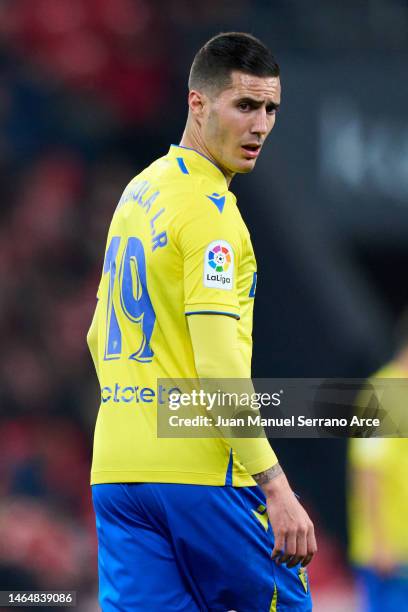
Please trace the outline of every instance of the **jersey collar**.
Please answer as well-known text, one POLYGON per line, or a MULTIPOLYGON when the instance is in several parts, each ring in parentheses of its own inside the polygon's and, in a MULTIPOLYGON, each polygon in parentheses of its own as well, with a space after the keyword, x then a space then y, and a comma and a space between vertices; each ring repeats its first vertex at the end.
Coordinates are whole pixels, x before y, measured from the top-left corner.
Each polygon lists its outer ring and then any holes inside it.
POLYGON ((214 181, 214 188, 220 192, 228 190, 227 182, 224 174, 218 166, 203 154, 194 149, 180 145, 176 145, 172 144, 168 153, 168 156, 172 158, 182 158, 187 174, 192 173, 202 174, 214 181))

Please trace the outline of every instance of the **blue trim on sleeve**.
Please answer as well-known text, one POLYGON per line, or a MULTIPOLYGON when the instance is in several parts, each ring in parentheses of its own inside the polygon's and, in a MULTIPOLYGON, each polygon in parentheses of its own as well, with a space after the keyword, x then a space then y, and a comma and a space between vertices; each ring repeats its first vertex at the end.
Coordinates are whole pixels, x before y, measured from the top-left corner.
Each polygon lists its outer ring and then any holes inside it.
POLYGON ((182 157, 176 157, 179 167, 183 174, 189 174, 189 172, 182 157))
POLYGON ((225 486, 232 486, 233 466, 233 451, 231 447, 230 452, 230 454, 229 461, 226 473, 225 484, 225 486))
POLYGON ((187 316, 195 314, 220 314, 232 317, 237 319, 238 321, 240 318, 240 316, 236 314, 227 312, 218 311, 214 311, 210 310, 212 311, 193 311, 185 312, 186 317, 187 316))
POLYGON ((254 298, 255 296, 257 281, 257 272, 254 272, 253 274, 253 278, 251 288, 249 293, 249 297, 254 298))

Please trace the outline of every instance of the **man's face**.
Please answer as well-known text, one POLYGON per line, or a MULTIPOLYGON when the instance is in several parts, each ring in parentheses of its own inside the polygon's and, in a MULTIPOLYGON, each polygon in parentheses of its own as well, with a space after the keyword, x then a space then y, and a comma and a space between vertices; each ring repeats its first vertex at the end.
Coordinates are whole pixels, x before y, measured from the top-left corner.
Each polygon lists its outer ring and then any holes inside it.
POLYGON ((247 173, 253 169, 263 144, 274 126, 276 118, 276 111, 280 103, 281 90, 279 77, 258 77, 235 71, 231 73, 231 82, 227 87, 211 98, 207 97, 201 127, 203 140, 206 148, 211 156, 227 175, 231 176, 235 173, 247 173))

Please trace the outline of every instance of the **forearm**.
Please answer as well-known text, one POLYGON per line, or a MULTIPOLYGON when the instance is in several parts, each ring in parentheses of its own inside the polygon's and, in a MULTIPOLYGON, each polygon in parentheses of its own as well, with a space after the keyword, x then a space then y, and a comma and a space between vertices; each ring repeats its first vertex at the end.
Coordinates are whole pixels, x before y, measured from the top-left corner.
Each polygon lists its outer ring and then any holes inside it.
POLYGON ((282 475, 283 471, 279 463, 276 464, 265 470, 253 475, 254 479, 261 488, 266 492, 273 492, 276 487, 276 478, 282 475))
POLYGON ((293 493, 289 483, 283 470, 279 463, 277 463, 268 469, 252 475, 254 479, 263 491, 264 494, 267 499, 272 499, 275 497, 282 495, 282 493, 289 492, 293 493))

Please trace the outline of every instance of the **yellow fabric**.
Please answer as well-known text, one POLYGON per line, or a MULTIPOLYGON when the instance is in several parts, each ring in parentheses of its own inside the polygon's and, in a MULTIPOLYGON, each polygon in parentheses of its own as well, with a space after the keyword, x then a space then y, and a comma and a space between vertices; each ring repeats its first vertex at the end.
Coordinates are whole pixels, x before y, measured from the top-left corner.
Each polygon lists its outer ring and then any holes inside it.
POLYGON ((278 594, 276 585, 275 584, 274 589, 273 597, 272 599, 269 612, 276 612, 277 610, 277 600, 278 594))
MULTIPOLYGON (((98 303, 88 338, 101 388, 101 403, 95 428, 91 483, 143 481, 225 485, 231 447, 225 439, 170 439, 157 437, 157 378, 196 378, 197 374, 186 314, 193 312, 211 312, 227 314, 238 319, 237 332, 242 371, 249 377, 252 347, 252 323, 255 259, 249 235, 223 174, 212 162, 193 150, 172 145, 168 154, 156 161, 130 182, 125 190, 113 216, 108 235, 103 272, 98 291, 98 303), (223 248, 222 272, 210 269, 210 260, 220 255, 217 245, 223 248)), ((234 456, 233 481, 234 486, 248 486, 255 482, 234 456)), ((256 455, 248 467, 252 473, 263 470, 265 462, 256 455)))
MULTIPOLYGON (((238 334, 238 322, 234 318, 222 315, 207 315, 190 315, 188 321, 193 349, 197 374, 200 379, 216 379, 216 387, 227 392, 233 392, 238 390, 236 381, 231 381, 231 387, 227 388, 228 382, 224 379, 232 379, 243 378, 241 391, 250 394, 254 392, 250 376, 250 365, 246 357, 246 345, 242 346, 241 340, 238 334)), ((266 470, 277 463, 277 459, 266 437, 260 438, 228 438, 229 443, 233 449, 237 461, 234 465, 233 477, 241 475, 244 467, 248 473, 253 474, 266 470)))
POLYGON ((269 524, 268 515, 266 511, 266 507, 264 505, 260 505, 257 510, 252 510, 252 511, 254 515, 258 520, 267 532, 269 524))
MULTIPOLYGON (((350 557, 353 563, 364 566, 369 566, 377 555, 381 555, 382 546, 385 545, 395 558, 396 563, 408 564, 408 525, 406 518, 408 507, 408 440, 404 438, 384 438, 360 439, 356 438, 349 441, 348 455, 351 474, 364 473, 372 473, 376 475, 379 488, 378 503, 377 509, 384 535, 385 542, 379 541, 378 534, 374 533, 369 518, 365 515, 363 493, 351 477, 350 482, 350 490, 348 506, 350 545, 350 557)), ((375 378, 406 378, 408 373, 392 363, 378 372, 370 381, 375 389, 375 378)), ((397 401, 398 389, 394 393, 387 395, 397 401)), ((385 393, 380 401, 386 410, 385 393)))
POLYGON ((306 568, 302 567, 300 567, 298 571, 298 576, 306 593, 308 592, 308 583, 307 572, 306 568))

